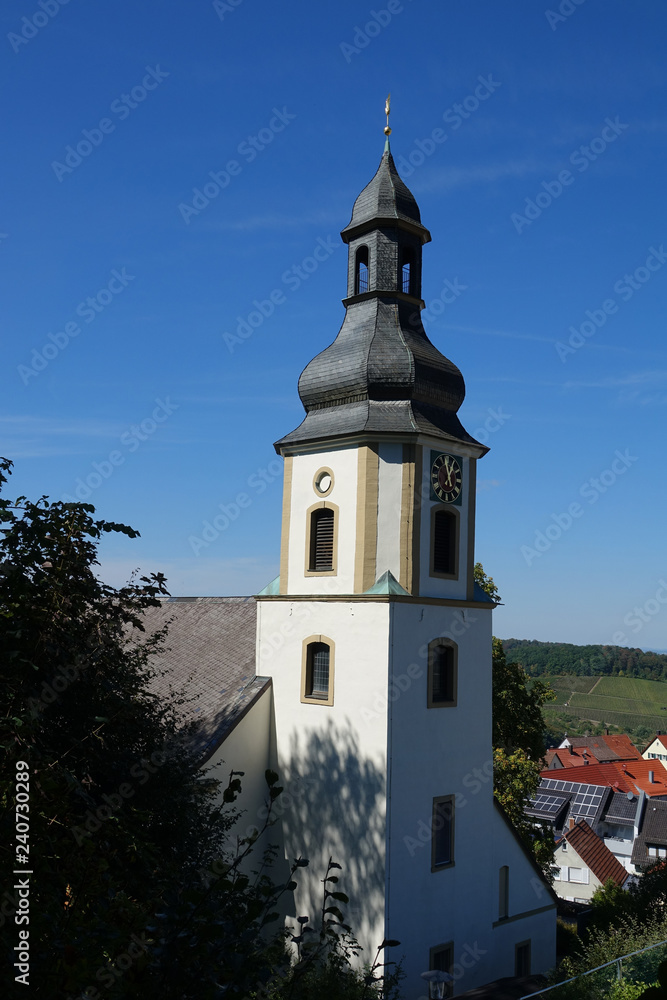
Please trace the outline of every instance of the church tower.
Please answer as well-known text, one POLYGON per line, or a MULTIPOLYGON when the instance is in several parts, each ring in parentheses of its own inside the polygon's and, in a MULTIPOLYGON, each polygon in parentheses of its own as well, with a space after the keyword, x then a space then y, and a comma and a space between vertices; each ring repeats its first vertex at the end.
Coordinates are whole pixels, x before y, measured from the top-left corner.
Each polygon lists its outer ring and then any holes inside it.
POLYGON ((298 382, 306 418, 274 446, 285 462, 280 577, 258 596, 258 672, 273 678, 275 765, 285 779, 285 793, 277 802, 287 858, 309 857, 297 899, 298 912, 315 920, 328 856, 342 866, 340 887, 351 897, 346 912, 370 962, 382 938, 399 939, 400 946, 386 953, 386 960, 404 958, 406 998, 425 995, 421 972, 438 967, 455 975, 456 993, 502 976, 547 970, 554 964, 555 903, 493 799, 491 730, 491 604, 473 578, 476 463, 488 450, 467 433, 457 415, 466 391, 460 370, 429 341, 422 324, 422 250, 431 239, 414 197, 399 176, 387 140, 377 173, 356 199, 350 221, 340 235, 349 248, 344 321, 334 342, 307 364, 298 382))

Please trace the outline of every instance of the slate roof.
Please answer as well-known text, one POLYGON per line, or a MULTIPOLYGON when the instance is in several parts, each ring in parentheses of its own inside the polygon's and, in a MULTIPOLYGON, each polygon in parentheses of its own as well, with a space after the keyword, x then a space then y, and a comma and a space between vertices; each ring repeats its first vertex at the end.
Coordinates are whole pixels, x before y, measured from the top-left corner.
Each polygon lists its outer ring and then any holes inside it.
POLYGON ((371 298, 348 304, 345 318, 335 341, 308 364, 299 378, 299 393, 307 415, 300 426, 276 443, 276 451, 290 444, 363 433, 416 436, 420 433, 476 446, 481 456, 488 450, 465 431, 456 414, 465 397, 465 381, 458 368, 429 342, 413 304, 379 293, 371 298))
POLYGON ((564 835, 564 839, 569 843, 588 868, 603 885, 611 878, 617 886, 622 886, 629 876, 629 872, 624 867, 614 856, 585 820, 582 820, 564 835))
POLYGON ((194 746, 204 762, 208 759, 253 703, 270 684, 270 679, 256 676, 256 601, 248 597, 203 597, 199 598, 171 598, 162 602, 160 607, 147 609, 144 620, 147 632, 161 628, 171 619, 164 652, 152 659, 152 664, 159 669, 167 668, 170 673, 153 681, 153 688, 157 693, 166 694, 170 687, 185 690, 187 697, 196 699, 183 707, 183 720, 197 719, 201 727, 194 746))
POLYGON ((654 864, 658 859, 654 857, 649 857, 648 850, 648 844, 667 847, 667 801, 658 801, 646 803, 641 830, 633 845, 632 855, 631 859, 633 864, 638 865, 654 864))
POLYGON ((351 238, 357 228, 374 220, 400 220, 408 223, 422 231, 423 242, 430 240, 430 235, 421 223, 420 210, 414 197, 399 175, 387 142, 385 150, 375 175, 358 196, 354 205, 351 220, 342 233, 346 242, 351 238))
POLYGON ((637 795, 633 795, 632 799, 628 799, 628 793, 614 792, 612 796, 603 819, 607 822, 615 822, 624 824, 633 823, 636 814, 638 798, 637 795))

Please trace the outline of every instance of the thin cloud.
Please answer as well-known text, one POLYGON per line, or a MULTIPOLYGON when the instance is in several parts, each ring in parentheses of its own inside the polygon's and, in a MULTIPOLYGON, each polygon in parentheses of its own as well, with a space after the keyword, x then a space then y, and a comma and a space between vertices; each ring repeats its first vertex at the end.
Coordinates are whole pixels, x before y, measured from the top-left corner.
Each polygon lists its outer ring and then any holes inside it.
POLYGON ((610 376, 592 381, 569 381, 564 384, 564 388, 583 388, 587 389, 594 388, 624 388, 630 386, 639 386, 654 383, 660 384, 667 381, 667 371, 661 370, 649 370, 641 372, 629 373, 622 376, 610 376))
POLYGON ((272 230, 301 229, 306 226, 333 226, 339 228, 340 218, 339 213, 321 211, 304 215, 288 215, 273 213, 252 216, 232 221, 212 221, 204 227, 211 231, 220 232, 256 232, 262 230, 272 230))
POLYGON ((447 324, 443 324, 443 329, 459 332, 470 333, 474 335, 502 337, 512 339, 535 341, 552 345, 556 343, 555 339, 538 335, 512 331, 447 324))
POLYGON ((486 184, 507 178, 521 178, 538 173, 552 173, 563 167, 559 162, 549 163, 529 158, 521 160, 511 160, 504 163, 491 164, 486 166, 458 167, 449 167, 431 172, 428 176, 415 178, 410 186, 417 193, 441 192, 478 184, 486 184))

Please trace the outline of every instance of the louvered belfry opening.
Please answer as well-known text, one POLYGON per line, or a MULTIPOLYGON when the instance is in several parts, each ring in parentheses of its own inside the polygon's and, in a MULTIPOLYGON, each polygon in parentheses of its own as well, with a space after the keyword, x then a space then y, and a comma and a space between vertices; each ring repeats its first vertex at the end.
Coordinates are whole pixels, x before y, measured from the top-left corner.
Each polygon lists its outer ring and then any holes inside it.
POLYGON ((454 701, 454 651, 451 646, 444 644, 433 646, 431 651, 432 659, 432 702, 437 703, 450 702, 454 701))
POLYGON ((434 573, 454 574, 456 567, 456 516, 453 512, 445 510, 439 510, 435 513, 434 522, 433 555, 433 569, 434 573))
POLYGON ((316 572, 333 571, 334 520, 334 511, 329 508, 321 508, 312 512, 311 517, 310 546, 310 572, 316 572))
POLYGON ((327 699, 329 692, 330 649, 326 643, 319 642, 309 644, 308 651, 308 666, 307 695, 314 698, 327 699))

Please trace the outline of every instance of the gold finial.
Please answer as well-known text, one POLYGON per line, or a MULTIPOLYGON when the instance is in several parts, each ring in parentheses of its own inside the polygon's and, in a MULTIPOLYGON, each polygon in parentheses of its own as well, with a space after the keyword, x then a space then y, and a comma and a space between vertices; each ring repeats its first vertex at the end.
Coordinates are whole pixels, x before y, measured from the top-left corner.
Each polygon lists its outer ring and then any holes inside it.
POLYGON ((390 94, 388 94, 385 104, 385 112, 387 119, 387 123, 384 129, 384 133, 387 137, 391 134, 392 130, 389 125, 390 103, 390 94))

